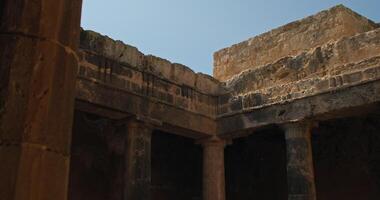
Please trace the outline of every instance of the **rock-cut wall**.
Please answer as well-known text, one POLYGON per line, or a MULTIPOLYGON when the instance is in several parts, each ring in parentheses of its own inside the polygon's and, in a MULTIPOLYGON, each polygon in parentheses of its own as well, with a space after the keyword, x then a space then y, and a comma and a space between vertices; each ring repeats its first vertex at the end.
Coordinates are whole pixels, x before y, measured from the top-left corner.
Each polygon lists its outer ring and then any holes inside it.
MULTIPOLYGON (((366 84, 371 84, 380 80, 380 29, 377 24, 342 6, 337 6, 328 10, 281 27, 215 53, 215 74, 223 83, 210 76, 194 72, 189 68, 152 55, 145 55, 136 48, 91 31, 82 31, 80 47, 81 60, 78 75, 77 89, 80 99, 94 104, 105 105, 121 111, 184 128, 194 128, 200 133, 216 134, 225 119, 231 124, 237 124, 237 129, 243 129, 252 125, 251 123, 230 123, 230 118, 239 120, 246 113, 264 113, 265 109, 277 105, 291 104, 301 100, 323 95, 366 84)), ((332 102, 322 105, 320 113, 341 109, 340 104, 332 102)), ((369 96, 361 101, 363 105, 377 100, 369 96)), ((269 118, 261 117, 266 123, 269 118)), ((280 115, 280 121, 286 120, 280 115)), ((356 88, 352 93, 359 93, 356 88)), ((305 112, 296 116, 304 116, 305 112)), ((258 125, 256 120, 254 126, 258 125)))
POLYGON ((82 30, 81 34, 80 49, 83 51, 89 51, 95 53, 100 56, 102 56, 136 70, 147 72, 161 79, 170 80, 170 81, 180 85, 185 85, 203 93, 216 94, 220 92, 222 88, 218 80, 208 75, 200 73, 195 73, 193 70, 186 66, 178 63, 172 63, 165 59, 151 55, 145 55, 135 47, 125 44, 121 41, 112 39, 90 30, 82 30))
POLYGON ((226 87, 232 92, 221 97, 222 101, 219 101, 219 114, 227 113, 237 111, 284 103, 298 99, 312 96, 330 91, 334 91, 351 86, 360 84, 371 81, 380 79, 380 28, 367 32, 326 44, 308 51, 303 52, 296 56, 285 57, 272 63, 253 69, 247 70, 232 78, 226 82, 226 87))
POLYGON ((337 40, 343 37, 348 37, 360 33, 366 32, 375 29, 378 25, 347 8, 341 5, 339 5, 328 10, 320 12, 312 16, 288 24, 263 34, 257 36, 219 51, 214 54, 214 77, 221 81, 225 81, 245 70, 250 69, 254 69, 266 64, 272 63, 284 57, 297 55, 312 48, 317 47, 329 42, 337 40))
MULTIPOLYGON (((159 102, 166 105, 210 117, 214 117, 216 112, 217 100, 217 95, 225 90, 220 83, 211 76, 200 73, 196 73, 189 68, 181 64, 173 63, 161 58, 150 55, 145 55, 136 48, 126 44, 120 41, 116 41, 108 37, 92 31, 81 31, 80 51, 81 61, 77 77, 106 85, 114 89, 122 91, 147 99, 152 103, 159 102)), ((88 89, 84 89, 80 81, 77 85, 78 90, 91 101, 102 95, 94 88, 88 89)), ((136 107, 129 103, 133 114, 142 115, 147 115, 143 111, 150 112, 146 106, 136 107)), ((107 98, 122 98, 115 96, 107 98)), ((139 104, 138 99, 135 103, 139 104)))

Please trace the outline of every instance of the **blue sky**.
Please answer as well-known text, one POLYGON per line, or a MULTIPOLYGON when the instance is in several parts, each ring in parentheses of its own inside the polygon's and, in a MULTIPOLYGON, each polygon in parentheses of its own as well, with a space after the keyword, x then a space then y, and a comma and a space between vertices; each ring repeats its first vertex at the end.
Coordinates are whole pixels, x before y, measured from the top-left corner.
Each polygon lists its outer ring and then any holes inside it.
POLYGON ((212 56, 215 51, 231 45, 290 22, 310 15, 338 4, 342 4, 375 21, 380 23, 380 0, 348 0, 344 1, 332 0, 83 0, 82 27, 96 31, 136 47, 145 54, 151 54, 179 63, 185 64, 197 72, 212 74, 212 56))

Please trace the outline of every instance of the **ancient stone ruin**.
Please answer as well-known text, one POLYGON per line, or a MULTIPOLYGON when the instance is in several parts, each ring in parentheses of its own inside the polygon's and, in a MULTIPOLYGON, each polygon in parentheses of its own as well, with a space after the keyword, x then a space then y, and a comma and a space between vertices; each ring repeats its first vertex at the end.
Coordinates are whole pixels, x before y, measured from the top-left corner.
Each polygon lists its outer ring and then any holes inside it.
POLYGON ((238 200, 255 199, 276 200, 280 199, 299 200, 378 200, 380 196, 380 25, 341 5, 280 27, 214 53, 214 76, 194 72, 188 67, 151 55, 145 55, 136 48, 94 32, 80 29, 81 0, 6 0, 0 2, 0 113, 0 199, 9 200, 179 200, 238 200))

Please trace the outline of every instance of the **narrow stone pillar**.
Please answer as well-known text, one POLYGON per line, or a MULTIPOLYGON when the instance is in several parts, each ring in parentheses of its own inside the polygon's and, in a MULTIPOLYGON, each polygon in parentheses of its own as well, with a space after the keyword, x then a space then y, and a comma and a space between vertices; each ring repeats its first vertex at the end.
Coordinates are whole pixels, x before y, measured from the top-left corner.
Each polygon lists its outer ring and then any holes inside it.
POLYGON ((76 53, 79 43, 81 7, 82 0, 0 0, 0 7, 0 160, 0 199, 15 200, 67 200, 67 195, 70 153, 71 132, 73 117, 75 84, 78 61, 76 53))
POLYGON ((198 142, 203 145, 203 200, 225 200, 225 178, 224 155, 224 149, 226 145, 226 141, 216 137, 212 137, 212 138, 198 142))
POLYGON ((127 123, 127 137, 126 150, 125 157, 126 155, 125 170, 125 191, 124 200, 151 200, 151 190, 150 192, 151 184, 151 142, 152 128, 148 125, 142 122, 136 120, 132 120, 127 123))
POLYGON ((288 200, 316 200, 316 193, 314 175, 312 152, 311 135, 312 124, 308 122, 298 122, 284 125, 285 134, 287 150, 287 167, 288 189, 288 200))

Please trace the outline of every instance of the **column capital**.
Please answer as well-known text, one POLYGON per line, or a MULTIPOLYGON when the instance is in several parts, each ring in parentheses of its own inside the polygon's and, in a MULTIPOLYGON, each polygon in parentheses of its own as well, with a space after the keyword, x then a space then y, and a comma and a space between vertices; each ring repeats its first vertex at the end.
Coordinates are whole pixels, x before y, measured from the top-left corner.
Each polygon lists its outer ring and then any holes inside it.
POLYGON ((317 122, 310 120, 301 120, 303 121, 299 121, 282 124, 280 127, 285 131, 285 135, 286 139, 291 138, 307 137, 311 136, 311 132, 312 128, 316 127, 317 123, 317 122))
POLYGON ((150 130, 154 129, 154 125, 153 124, 143 120, 138 119, 140 118, 134 117, 130 117, 132 118, 128 118, 125 123, 126 123, 129 129, 136 129, 134 128, 141 129, 152 129, 150 130))
POLYGON ((224 139, 217 136, 210 136, 212 137, 203 138, 196 141, 196 144, 199 144, 203 146, 203 147, 214 146, 222 146, 224 147, 228 145, 232 144, 232 143, 231 139, 224 139))

